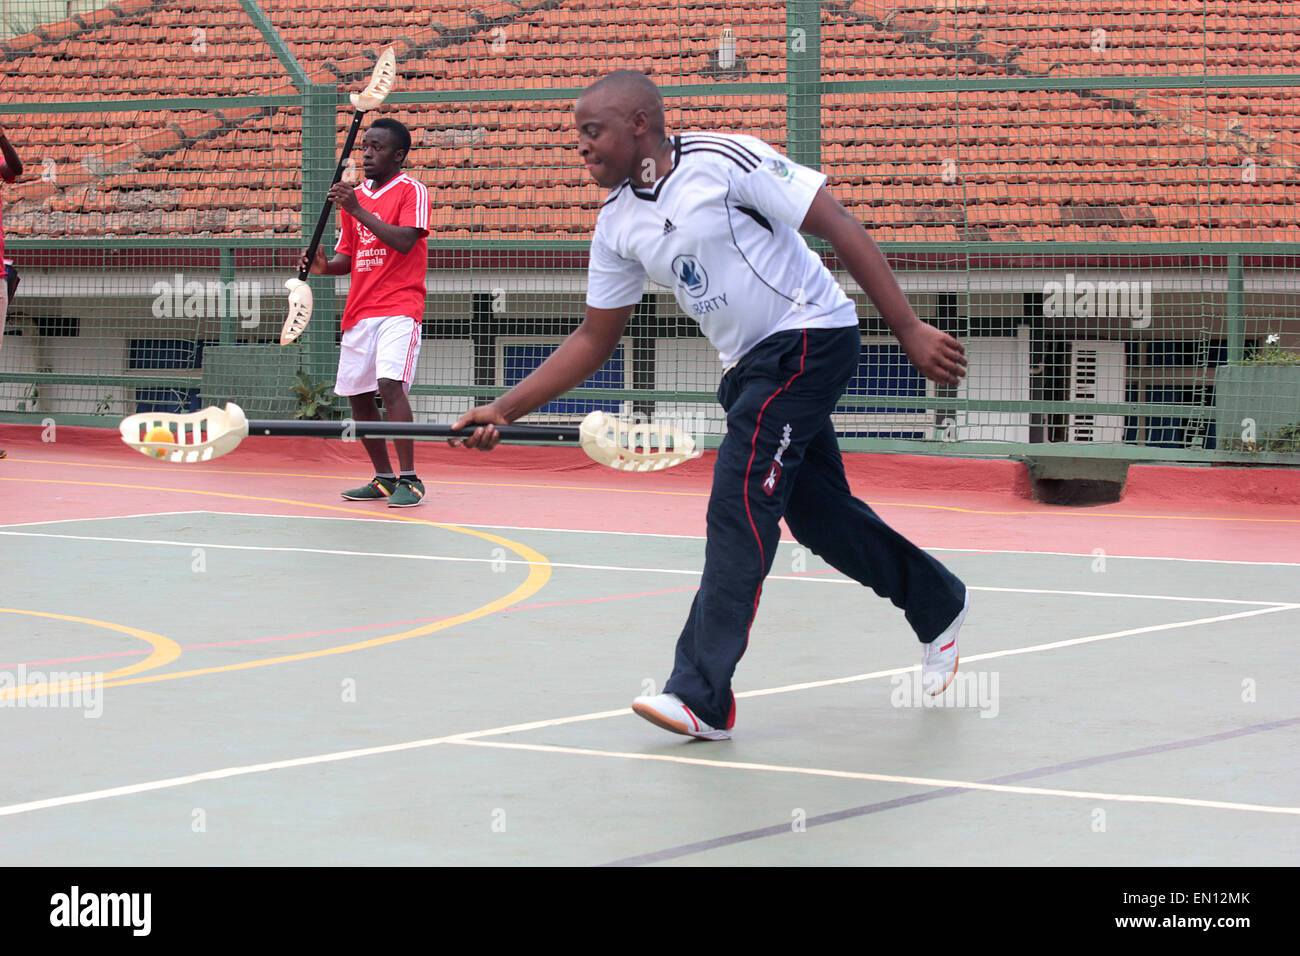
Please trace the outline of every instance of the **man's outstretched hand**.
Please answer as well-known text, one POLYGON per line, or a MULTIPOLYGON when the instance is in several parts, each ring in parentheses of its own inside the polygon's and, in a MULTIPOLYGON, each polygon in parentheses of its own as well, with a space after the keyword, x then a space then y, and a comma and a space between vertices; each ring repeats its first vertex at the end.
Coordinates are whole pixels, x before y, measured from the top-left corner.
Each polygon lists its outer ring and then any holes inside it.
POLYGON ((449 445, 477 449, 481 451, 490 451, 500 443, 500 436, 495 426, 510 424, 509 420, 492 404, 475 407, 463 415, 454 425, 455 429, 474 428, 474 432, 469 436, 459 439, 449 439, 449 445))
POLYGON ((898 336, 901 345, 911 362, 926 378, 945 385, 958 385, 967 372, 966 348, 955 338, 924 322, 918 322, 906 332, 898 336))

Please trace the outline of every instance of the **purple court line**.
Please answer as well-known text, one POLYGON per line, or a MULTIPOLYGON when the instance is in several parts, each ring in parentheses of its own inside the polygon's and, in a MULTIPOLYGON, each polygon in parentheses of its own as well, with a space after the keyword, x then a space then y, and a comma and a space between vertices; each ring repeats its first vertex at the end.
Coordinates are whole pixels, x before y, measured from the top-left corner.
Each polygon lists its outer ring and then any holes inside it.
MULTIPOLYGON (((1023 771, 978 782, 986 784, 1003 785, 1135 757, 1140 757, 1192 747, 1300 724, 1300 716, 1206 736, 1087 758, 1065 763, 1023 771)), ((756 829, 613 861, 601 866, 637 866, 660 862, 767 837, 791 833, 791 823, 784 823, 756 829)), ((939 789, 808 818, 805 822, 806 827, 818 826, 950 796, 972 792, 962 788, 945 787, 939 789)))

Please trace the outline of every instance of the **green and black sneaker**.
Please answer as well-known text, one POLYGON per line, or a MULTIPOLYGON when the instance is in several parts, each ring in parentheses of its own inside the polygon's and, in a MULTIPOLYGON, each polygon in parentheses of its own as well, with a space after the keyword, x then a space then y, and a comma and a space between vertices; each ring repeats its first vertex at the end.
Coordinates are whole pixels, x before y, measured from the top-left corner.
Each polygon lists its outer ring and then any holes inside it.
POLYGON ((388 503, 388 507, 410 507, 420 505, 426 492, 423 484, 420 480, 399 479, 397 486, 390 496, 388 503))
POLYGON ((367 485, 342 492, 342 498, 349 500, 362 501, 383 499, 392 496, 398 483, 395 479, 375 477, 367 485))

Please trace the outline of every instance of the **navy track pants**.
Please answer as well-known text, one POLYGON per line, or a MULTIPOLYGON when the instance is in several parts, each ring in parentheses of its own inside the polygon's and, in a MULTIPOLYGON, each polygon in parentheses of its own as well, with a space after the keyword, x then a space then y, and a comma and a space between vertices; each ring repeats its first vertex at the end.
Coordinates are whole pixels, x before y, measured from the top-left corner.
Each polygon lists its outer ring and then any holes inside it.
POLYGON ((965 601, 965 585, 942 564, 886 525, 866 504, 851 495, 830 414, 859 365, 860 335, 857 327, 782 331, 762 341, 724 376, 717 395, 727 414, 727 433, 719 449, 707 515, 706 560, 701 582, 677 645, 674 670, 664 690, 680 697, 699 717, 714 727, 731 729, 736 715, 731 677, 746 648, 764 580, 772 566, 783 516, 795 538, 838 570, 900 607, 921 642, 929 643, 951 624, 965 601))

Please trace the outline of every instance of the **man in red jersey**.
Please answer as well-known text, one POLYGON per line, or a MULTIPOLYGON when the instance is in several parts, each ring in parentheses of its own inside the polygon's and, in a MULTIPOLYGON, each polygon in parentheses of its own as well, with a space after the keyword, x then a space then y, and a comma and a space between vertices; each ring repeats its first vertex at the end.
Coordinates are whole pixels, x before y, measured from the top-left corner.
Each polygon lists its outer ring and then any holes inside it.
MULTIPOLYGON (((340 210, 340 236, 331 260, 319 248, 310 266, 311 274, 351 275, 351 284, 341 324, 343 334, 335 392, 350 399, 353 418, 361 422, 381 419, 376 397, 381 396, 389 421, 413 421, 407 393, 414 377, 420 346, 420 332, 426 297, 427 243, 430 205, 426 187, 401 170, 412 143, 408 129, 395 119, 381 118, 374 121, 361 140, 362 162, 366 180, 357 187, 336 183, 326 197, 340 210)), ((394 440, 400 471, 394 473, 384 439, 370 438, 361 440, 374 466, 376 475, 367 485, 341 493, 348 500, 387 499, 390 508, 420 505, 425 492, 414 466, 414 443, 411 439, 394 440)))
MULTIPOLYGON (((13 183, 22 172, 23 165, 16 152, 5 136, 3 130, 0 131, 0 179, 7 183, 13 183)), ((8 304, 8 281, 0 281, 0 346, 2 343, 8 304)), ((4 232, 3 228, 2 207, 0 205, 0 262, 4 262, 3 253, 4 232)), ((0 280, 8 280, 7 269, 0 280)), ((0 449, 0 458, 5 457, 5 452, 0 449)))

